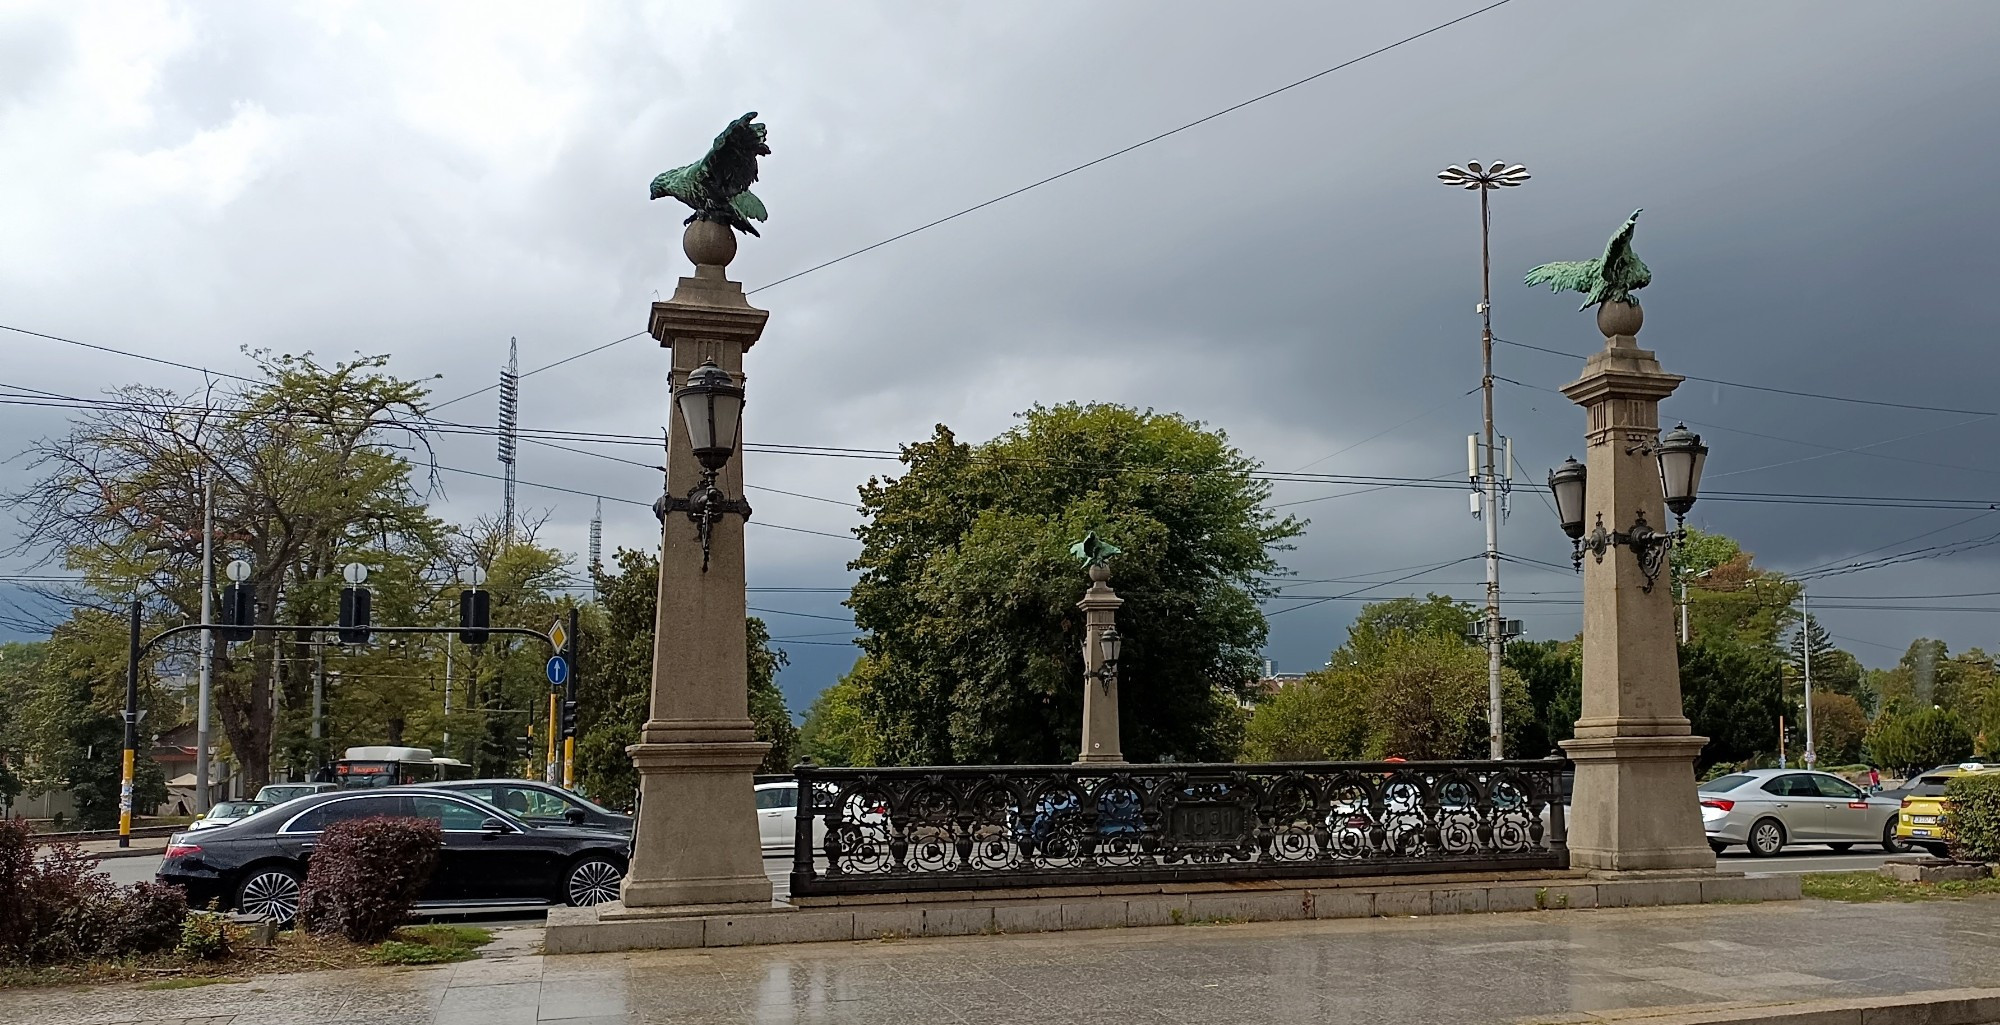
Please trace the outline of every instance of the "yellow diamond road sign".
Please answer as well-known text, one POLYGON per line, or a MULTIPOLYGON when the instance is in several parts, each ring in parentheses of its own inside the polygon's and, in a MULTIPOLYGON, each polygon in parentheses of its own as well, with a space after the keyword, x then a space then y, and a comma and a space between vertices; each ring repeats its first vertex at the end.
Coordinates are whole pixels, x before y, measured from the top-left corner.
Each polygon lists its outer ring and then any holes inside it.
POLYGON ((564 649, 568 638, 566 629, 561 622, 557 620, 548 632, 548 636, 552 644, 559 650, 564 649))

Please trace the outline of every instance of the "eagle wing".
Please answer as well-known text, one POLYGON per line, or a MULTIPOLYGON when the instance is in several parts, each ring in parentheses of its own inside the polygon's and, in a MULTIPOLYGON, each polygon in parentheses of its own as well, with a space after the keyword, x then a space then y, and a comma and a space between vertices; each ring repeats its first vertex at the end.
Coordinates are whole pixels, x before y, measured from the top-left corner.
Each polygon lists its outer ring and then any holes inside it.
POLYGON ((1631 249, 1637 217, 1641 211, 1636 209, 1609 241, 1601 261, 1601 275, 1605 284, 1620 294, 1644 287, 1650 283, 1650 270, 1631 249))
POLYGON ((754 121, 757 112, 749 112, 729 124, 715 139, 703 165, 708 186, 716 192, 719 198, 727 197, 732 199, 758 180, 757 158, 772 153, 765 141, 766 127, 754 121))
POLYGON ((747 219, 758 221, 768 221, 767 211, 761 199, 746 189, 735 196, 731 201, 731 205, 737 213, 747 219))
POLYGON ((1602 261, 1594 259, 1581 261, 1562 261, 1547 263, 1531 269, 1523 279, 1525 285, 1549 284, 1552 291, 1575 291, 1589 294, 1599 285, 1602 261))

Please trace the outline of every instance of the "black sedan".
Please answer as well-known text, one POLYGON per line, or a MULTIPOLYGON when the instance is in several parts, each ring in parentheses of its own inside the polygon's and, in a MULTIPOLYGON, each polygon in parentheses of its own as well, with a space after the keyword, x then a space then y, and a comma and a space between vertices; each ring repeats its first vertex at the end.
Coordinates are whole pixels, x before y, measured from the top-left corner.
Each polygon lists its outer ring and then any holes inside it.
POLYGON ((470 795, 534 825, 571 825, 610 830, 631 836, 634 818, 602 807, 576 794, 551 784, 525 779, 482 779, 445 781, 426 785, 425 789, 441 789, 470 795))
POLYGON ((400 789, 388 791, 338 791, 297 799, 228 825, 181 836, 168 848, 157 881, 186 888, 190 906, 202 907, 217 899, 222 906, 287 922, 295 916, 309 856, 322 830, 336 821, 381 816, 429 819, 439 824, 445 844, 421 904, 427 907, 526 903, 592 905, 617 898, 627 863, 628 834, 574 826, 535 826, 465 794, 423 789, 400 789))

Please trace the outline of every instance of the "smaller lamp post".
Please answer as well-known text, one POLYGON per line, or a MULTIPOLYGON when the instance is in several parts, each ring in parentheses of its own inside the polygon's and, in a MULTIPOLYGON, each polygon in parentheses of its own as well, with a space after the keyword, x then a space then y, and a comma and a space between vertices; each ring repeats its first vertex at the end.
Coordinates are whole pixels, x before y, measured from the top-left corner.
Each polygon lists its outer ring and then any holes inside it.
POLYGON ((730 499, 715 485, 717 475, 729 462, 737 450, 745 392, 712 359, 704 361, 675 393, 674 399, 687 428, 692 454, 702 468, 701 481, 684 497, 666 495, 656 502, 653 510, 663 523, 667 511, 685 511, 696 526, 703 553, 703 573, 709 567, 713 523, 726 513, 736 513, 747 520, 752 512, 746 499, 730 499))
POLYGON ((1116 610, 1124 603, 1107 584, 1111 572, 1107 561, 1121 550, 1091 533, 1071 547, 1072 554, 1083 563, 1092 582, 1078 606, 1085 614, 1083 649, 1085 672, 1082 737, 1077 764, 1125 762, 1121 750, 1117 677, 1123 641, 1115 625, 1116 610))
POLYGON ((1587 468, 1572 457, 1547 477, 1561 527, 1573 543, 1573 567, 1580 569, 1586 551, 1601 563, 1609 549, 1622 546, 1632 549, 1647 580, 1641 590, 1650 592, 1671 548, 1685 538, 1684 517, 1698 499, 1699 484, 1708 449, 1683 423, 1656 442, 1635 446, 1627 451, 1655 455, 1665 503, 1676 517, 1676 528, 1665 533, 1649 525, 1643 512, 1636 514, 1634 524, 1623 530, 1606 530, 1601 512, 1586 534, 1584 513, 1587 491, 1587 468))

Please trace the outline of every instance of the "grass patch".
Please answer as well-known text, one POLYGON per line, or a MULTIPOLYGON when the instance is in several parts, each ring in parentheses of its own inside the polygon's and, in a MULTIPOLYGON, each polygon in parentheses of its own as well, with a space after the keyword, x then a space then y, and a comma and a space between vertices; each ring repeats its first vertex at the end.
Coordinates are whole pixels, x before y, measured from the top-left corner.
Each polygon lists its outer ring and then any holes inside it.
POLYGON ((211 985, 241 983, 242 979, 220 976, 203 976, 199 977, 184 977, 160 980, 144 984, 139 988, 150 991, 176 990, 203 987, 211 985))
POLYGON ((2000 894, 2000 879, 1946 882, 1933 884, 1906 882, 1890 879, 1872 871, 1809 873, 1802 877, 1802 892, 1805 897, 1854 903, 1891 901, 1904 902, 1962 898, 1988 894, 2000 894))
POLYGON ((373 963, 387 965, 423 965, 451 963, 475 959, 477 949, 492 941, 491 930, 475 927, 433 924, 398 929, 391 938, 368 950, 367 957, 373 963))

